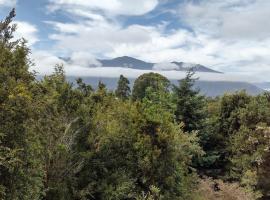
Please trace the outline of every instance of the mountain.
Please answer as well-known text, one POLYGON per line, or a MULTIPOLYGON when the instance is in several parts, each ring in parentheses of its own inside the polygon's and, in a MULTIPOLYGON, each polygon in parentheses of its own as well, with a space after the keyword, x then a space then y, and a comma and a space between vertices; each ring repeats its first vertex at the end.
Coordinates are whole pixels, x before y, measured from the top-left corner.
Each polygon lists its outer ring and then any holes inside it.
POLYGON ((187 71, 187 69, 192 68, 193 68, 194 71, 201 72, 219 73, 222 73, 211 69, 199 64, 188 63, 180 62, 174 62, 176 61, 172 62, 172 63, 177 65, 177 67, 178 65, 180 70, 178 71, 187 71))
MULTIPOLYGON (((101 59, 97 60, 102 64, 103 67, 119 67, 136 69, 145 70, 152 70, 155 65, 160 63, 156 63, 146 62, 132 57, 124 56, 123 57, 119 57, 112 59, 107 59, 103 60, 101 59)), ((191 68, 193 68, 195 72, 203 72, 218 73, 222 73, 217 71, 216 71, 199 64, 188 63, 180 62, 174 62, 176 61, 170 63, 173 64, 177 66, 177 68, 169 69, 164 68, 163 70, 169 70, 186 71, 191 68)))
POLYGON ((270 91, 270 82, 257 82, 252 84, 256 85, 258 87, 263 89, 267 91, 270 91))
POLYGON ((257 95, 262 93, 265 92, 264 90, 250 83, 244 82, 240 82, 222 81, 198 81, 195 83, 195 87, 198 87, 201 91, 202 94, 208 96, 213 97, 222 95, 226 93, 233 93, 237 91, 244 90, 249 94, 252 95, 257 95))
MULTIPOLYGON (((195 88, 199 88, 201 93, 202 94, 206 96, 213 97, 219 96, 224 94, 225 93, 231 93, 242 90, 246 90, 247 93, 251 95, 256 95, 264 92, 264 90, 252 84, 244 82, 219 81, 196 81, 195 84, 195 88)), ((95 89, 97 86, 99 81, 101 81, 106 84, 106 87, 110 90, 115 90, 117 86, 117 84, 118 78, 98 77, 83 77, 83 81, 88 84, 92 85, 95 89)), ((76 78, 78 77, 68 77, 68 81, 75 83, 76 78)), ((135 79, 129 79, 130 83, 130 86, 132 89, 135 79)), ((172 84, 178 84, 178 80, 170 80, 172 84)))
POLYGON ((102 65, 104 67, 120 67, 129 68, 145 70, 151 70, 154 65, 154 63, 149 63, 141 60, 126 56, 122 56, 124 57, 119 57, 112 59, 102 60, 98 60, 102 65))

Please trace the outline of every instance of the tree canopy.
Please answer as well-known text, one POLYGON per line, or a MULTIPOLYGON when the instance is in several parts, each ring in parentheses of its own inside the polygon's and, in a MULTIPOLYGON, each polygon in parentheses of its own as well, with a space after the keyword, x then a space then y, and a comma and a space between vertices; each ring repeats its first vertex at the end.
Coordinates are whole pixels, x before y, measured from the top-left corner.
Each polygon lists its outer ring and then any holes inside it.
POLYGON ((157 73, 149 72, 151 73, 147 73, 140 76, 135 80, 132 92, 132 99, 135 100, 142 100, 145 96, 147 88, 151 87, 153 90, 158 91, 163 91, 167 92, 169 91, 170 81, 165 77, 157 73))

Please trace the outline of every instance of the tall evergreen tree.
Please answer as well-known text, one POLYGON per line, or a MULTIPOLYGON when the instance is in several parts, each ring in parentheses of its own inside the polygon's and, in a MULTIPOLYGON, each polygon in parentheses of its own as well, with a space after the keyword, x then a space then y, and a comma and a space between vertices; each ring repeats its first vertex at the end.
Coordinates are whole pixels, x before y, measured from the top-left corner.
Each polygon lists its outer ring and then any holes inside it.
POLYGON ((204 101, 204 97, 199 94, 199 90, 198 89, 194 89, 194 84, 196 80, 196 79, 193 78, 194 73, 191 69, 187 74, 185 78, 179 81, 179 86, 174 86, 174 91, 176 106, 175 117, 177 122, 183 122, 184 124, 184 130, 188 132, 190 132, 196 130, 201 130, 203 126, 204 112, 203 113, 204 101))
POLYGON ((122 75, 121 74, 119 79, 117 88, 115 92, 116 96, 123 100, 128 99, 128 98, 130 95, 130 89, 129 85, 130 83, 128 79, 122 75))

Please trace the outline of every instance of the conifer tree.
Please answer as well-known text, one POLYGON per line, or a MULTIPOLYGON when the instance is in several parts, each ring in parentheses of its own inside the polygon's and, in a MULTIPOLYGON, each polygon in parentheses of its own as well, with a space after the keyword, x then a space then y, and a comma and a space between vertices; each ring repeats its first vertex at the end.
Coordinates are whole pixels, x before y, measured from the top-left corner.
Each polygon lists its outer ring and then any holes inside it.
POLYGON ((203 126, 203 122, 202 121, 204 118, 203 108, 204 104, 204 97, 199 94, 199 90, 195 89, 194 90, 194 86, 196 79, 193 78, 194 73, 191 69, 187 74, 185 78, 179 81, 179 86, 174 86, 174 91, 176 106, 175 117, 177 122, 183 122, 184 124, 184 130, 188 132, 190 132, 196 130, 201 130, 203 126))
POLYGON ((120 98, 121 99, 125 100, 128 99, 129 95, 130 97, 130 89, 129 85, 130 83, 128 79, 122 75, 121 74, 119 79, 117 88, 115 92, 116 96, 120 98))

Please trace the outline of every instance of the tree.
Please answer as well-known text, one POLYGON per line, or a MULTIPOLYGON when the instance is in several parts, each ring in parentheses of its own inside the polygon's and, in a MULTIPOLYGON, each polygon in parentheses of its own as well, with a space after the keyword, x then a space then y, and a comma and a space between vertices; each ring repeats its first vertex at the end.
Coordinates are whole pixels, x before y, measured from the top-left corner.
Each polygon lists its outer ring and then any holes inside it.
POLYGON ((1 198, 9 200, 40 199, 42 194, 43 186, 43 179, 44 175, 42 167, 41 146, 39 138, 39 132, 34 132, 28 125, 36 118, 35 95, 33 89, 34 79, 34 75, 28 71, 30 64, 31 64, 28 58, 29 50, 26 46, 24 40, 12 41, 14 31, 16 30, 16 26, 12 25, 12 21, 15 16, 15 10, 13 9, 5 20, 0 22, 0 47, 1 51, 0 56, 0 119, 1 123, 0 128, 0 194, 1 198))
POLYGON ((270 152, 269 148, 270 142, 270 109, 268 95, 260 95, 256 97, 252 97, 245 107, 240 108, 238 112, 238 124, 240 124, 240 128, 235 131, 229 138, 229 145, 230 155, 229 160, 230 162, 228 174, 229 178, 238 181, 243 185, 251 190, 261 191, 265 199, 269 198, 269 193, 270 189, 269 185, 270 173, 269 167, 270 157, 270 152))
POLYGON ((225 94, 221 99, 220 105, 219 122, 219 130, 217 130, 225 136, 223 137, 228 137, 238 131, 241 125, 239 122, 240 122, 239 117, 240 119, 240 109, 245 108, 248 104, 250 102, 251 98, 245 91, 241 91, 233 94, 225 94))
POLYGON ((116 96, 120 98, 121 99, 125 100, 128 99, 129 95, 130 97, 130 89, 129 85, 130 83, 128 79, 122 75, 121 74, 119 79, 117 88, 115 92, 116 96))
POLYGON ((93 92, 93 87, 92 89, 91 85, 87 85, 86 82, 85 84, 81 78, 78 78, 76 81, 78 86, 78 90, 80 90, 86 98, 88 96, 93 92))
POLYGON ((75 175, 75 195, 77 199, 139 199, 143 196, 150 197, 158 197, 166 199, 178 199, 188 197, 190 192, 196 185, 196 176, 189 171, 192 156, 200 151, 195 134, 186 134, 182 132, 181 127, 172 122, 173 114, 166 111, 166 103, 159 104, 155 101, 142 100, 142 102, 117 101, 113 96, 106 95, 101 102, 95 103, 92 110, 91 115, 80 114, 85 117, 83 120, 84 124, 80 129, 76 141, 78 142, 76 146, 79 152, 75 159, 80 159, 82 164, 80 169, 75 175))
POLYGON ((42 153, 44 173, 44 195, 43 200, 61 200, 72 199, 70 193, 69 182, 72 181, 73 170, 76 165, 71 159, 72 155, 76 152, 71 151, 74 142, 75 132, 79 118, 77 114, 86 94, 86 90, 79 90, 82 88, 74 89, 72 84, 67 82, 64 73, 63 66, 56 64, 55 71, 52 75, 46 76, 41 81, 36 84, 36 91, 37 95, 34 103, 39 105, 38 110, 38 114, 33 122, 28 125, 35 133, 39 131, 42 145, 42 153))
POLYGON ((204 105, 204 97, 199 94, 199 90, 194 89, 194 84, 196 79, 192 78, 194 74, 194 72, 193 71, 189 71, 184 79, 180 80, 179 82, 179 86, 174 86, 174 91, 176 106, 175 116, 176 120, 178 123, 183 122, 184 124, 184 131, 190 132, 196 130, 201 130, 203 127, 204 113, 203 109, 204 105))
POLYGON ((14 38, 13 34, 16 30, 17 26, 16 24, 12 24, 12 22, 14 18, 16 15, 15 9, 12 9, 8 16, 4 19, 6 20, 0 22, 0 38, 2 45, 3 45, 7 48, 11 49, 15 47, 14 46, 18 45, 19 40, 13 41, 13 42, 10 40, 14 38))
POLYGON ((132 99, 135 100, 142 100, 145 96, 146 91, 148 87, 150 87, 154 90, 156 91, 160 91, 169 92, 170 81, 165 77, 157 73, 154 73, 150 72, 152 73, 147 73, 140 76, 135 80, 132 93, 132 99))
POLYGON ((251 98, 251 97, 242 91, 232 94, 226 94, 221 97, 214 100, 209 100, 206 112, 207 113, 205 123, 205 127, 200 134, 201 144, 205 152, 205 154, 200 161, 199 167, 199 171, 204 174, 209 175, 215 178, 219 178, 222 177, 222 179, 227 180, 231 168, 229 159, 232 154, 231 149, 231 144, 230 139, 234 134, 238 132, 241 126, 240 117, 240 111, 247 106, 251 98))

